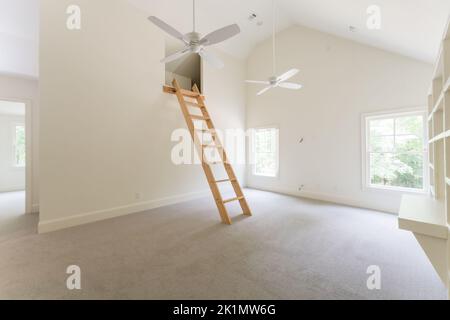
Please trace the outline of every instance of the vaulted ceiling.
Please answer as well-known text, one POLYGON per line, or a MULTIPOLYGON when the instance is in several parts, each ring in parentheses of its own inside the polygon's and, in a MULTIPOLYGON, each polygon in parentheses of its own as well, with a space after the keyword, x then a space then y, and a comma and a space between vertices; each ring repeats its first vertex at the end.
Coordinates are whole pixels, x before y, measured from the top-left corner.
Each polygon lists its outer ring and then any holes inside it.
MULTIPOLYGON (((435 60, 443 32, 450 10, 450 1, 445 0, 278 0, 278 31, 296 24, 302 25, 386 50, 431 63, 435 60), (372 3, 380 6, 382 21, 381 30, 369 30, 366 26, 367 15, 366 10, 372 3), (349 31, 349 26, 355 26, 354 32, 349 31)), ((270 37, 272 26, 272 0, 197 0, 197 28, 203 34, 231 23, 238 23, 243 31, 240 35, 218 46, 224 51, 239 58, 245 58, 258 43, 270 37), (248 18, 251 13, 255 13, 258 17, 251 22, 248 18), (256 25, 258 20, 264 23, 260 26, 256 25)), ((0 0, 0 73, 11 73, 34 77, 38 76, 38 40, 39 0, 0 0)), ((190 0, 127 0, 150 15, 156 15, 184 33, 192 30, 192 5, 190 0)))
MULTIPOLYGON (((277 0, 278 8, 278 31, 295 24, 301 25, 346 38, 362 43, 431 63, 435 60, 439 47, 440 42, 450 11, 450 1, 445 0, 290 0, 277 0), (381 9, 381 30, 369 30, 366 25, 368 16, 367 11, 368 7, 375 4, 381 9), (356 27, 353 32, 349 30, 350 26, 356 27)), ((231 23, 238 23, 242 31, 241 35, 220 45, 221 49, 240 58, 245 58, 258 42, 270 37, 272 29, 272 0, 197 0, 197 25, 200 32, 205 33, 231 23), (247 19, 251 13, 256 13, 258 17, 252 22, 247 19), (257 26, 256 20, 263 21, 263 26, 257 26)), ((192 1, 186 0, 128 0, 151 15, 156 15, 174 26, 184 33, 192 30, 192 1)))

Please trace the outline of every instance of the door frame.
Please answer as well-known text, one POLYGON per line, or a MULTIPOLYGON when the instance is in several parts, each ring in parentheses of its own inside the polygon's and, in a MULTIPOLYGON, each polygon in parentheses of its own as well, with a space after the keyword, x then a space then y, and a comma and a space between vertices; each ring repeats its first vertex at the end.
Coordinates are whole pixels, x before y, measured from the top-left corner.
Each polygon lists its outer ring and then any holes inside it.
POLYGON ((38 212, 39 209, 33 207, 33 141, 33 104, 32 100, 24 98, 16 98, 6 97, 0 96, 0 100, 9 102, 22 103, 25 105, 25 125, 26 147, 25 189, 25 213, 27 214, 31 213, 38 212))

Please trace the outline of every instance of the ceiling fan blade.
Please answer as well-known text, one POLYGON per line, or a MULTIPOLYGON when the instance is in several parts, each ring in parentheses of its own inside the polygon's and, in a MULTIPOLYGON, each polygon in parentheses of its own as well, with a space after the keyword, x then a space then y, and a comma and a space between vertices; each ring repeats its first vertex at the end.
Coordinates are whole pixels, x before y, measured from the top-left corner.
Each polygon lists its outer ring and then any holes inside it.
POLYGON ((249 80, 245 80, 246 83, 261 84, 270 85, 270 82, 269 81, 265 81, 249 80))
POLYGON ((148 17, 148 21, 149 20, 161 29, 170 35, 181 41, 185 42, 183 38, 183 34, 182 34, 174 28, 169 25, 163 21, 158 18, 154 16, 152 16, 148 17))
POLYGON ((206 62, 219 69, 223 68, 224 67, 224 63, 212 53, 207 51, 203 49, 203 50, 200 51, 199 54, 206 62))
POLYGON ((297 90, 301 89, 303 86, 300 84, 293 83, 287 82, 283 82, 278 85, 278 86, 283 88, 297 90))
POLYGON ((227 26, 210 33, 201 39, 200 43, 201 43, 206 46, 207 46, 219 43, 224 41, 240 33, 240 29, 238 25, 237 24, 234 24, 227 26))
POLYGON ((277 80, 281 82, 285 81, 296 75, 299 71, 298 69, 292 69, 283 74, 278 77, 277 80))
POLYGON ((168 63, 178 59, 190 53, 191 52, 190 48, 186 48, 173 54, 168 56, 161 60, 162 63, 168 63))
POLYGON ((252 80, 245 80, 245 82, 249 83, 262 84, 269 85, 270 83, 270 81, 266 81, 252 80))
POLYGON ((267 91, 272 88, 272 86, 268 86, 270 87, 267 87, 263 89, 257 93, 257 96, 259 96, 263 94, 267 91))

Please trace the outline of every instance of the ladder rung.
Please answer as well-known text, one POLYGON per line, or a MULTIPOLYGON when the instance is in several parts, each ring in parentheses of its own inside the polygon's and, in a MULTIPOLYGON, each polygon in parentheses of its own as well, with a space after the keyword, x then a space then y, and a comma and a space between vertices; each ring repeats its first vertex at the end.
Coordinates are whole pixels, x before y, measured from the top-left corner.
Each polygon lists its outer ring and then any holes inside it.
POLYGON ((214 130, 208 129, 195 129, 195 131, 206 133, 209 133, 214 134, 215 132, 214 130))
POLYGON ((235 180, 237 179, 224 179, 222 180, 217 180, 216 183, 233 182, 237 181, 235 180))
POLYGON ((211 118, 197 115, 190 115, 191 118, 197 120, 206 120, 204 121, 211 120, 209 119, 211 118))
POLYGON ((201 105, 198 104, 198 103, 187 101, 185 101, 186 104, 193 107, 199 108, 202 109, 200 108, 205 108, 205 106, 201 105))
POLYGON ((200 94, 190 91, 181 90, 181 94, 184 96, 190 97, 194 97, 195 98, 200 96, 200 94))
MULTIPOLYGON (((204 97, 200 94, 189 90, 183 89, 180 88, 180 92, 183 96, 195 98, 200 97, 204 97)), ((174 94, 176 94, 177 93, 177 89, 173 87, 167 86, 163 86, 163 91, 167 93, 174 94)))
POLYGON ((196 98, 200 96, 200 94, 189 90, 184 89, 180 89, 180 93, 184 96, 194 98, 196 98))
POLYGON ((238 197, 230 199, 224 200, 223 202, 224 204, 227 203, 235 201, 243 200, 244 199, 243 195, 242 197, 238 197))
POLYGON ((205 161, 204 163, 208 164, 209 165, 215 165, 222 164, 222 162, 209 162, 205 161))
POLYGON ((203 148, 212 148, 223 149, 223 147, 215 145, 207 144, 202 145, 203 148))

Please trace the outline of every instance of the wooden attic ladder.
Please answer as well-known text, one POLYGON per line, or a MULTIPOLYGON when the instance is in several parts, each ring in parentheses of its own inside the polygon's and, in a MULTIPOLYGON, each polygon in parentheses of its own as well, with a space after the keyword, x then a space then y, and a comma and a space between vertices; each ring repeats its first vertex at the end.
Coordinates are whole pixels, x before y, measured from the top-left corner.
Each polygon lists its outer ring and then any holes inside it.
POLYGON ((172 83, 173 87, 164 86, 164 92, 174 94, 177 96, 181 109, 197 151, 202 162, 202 166, 219 212, 223 223, 230 225, 232 223, 225 204, 236 201, 238 201, 243 211, 243 215, 251 216, 251 212, 233 169, 229 162, 223 146, 218 136, 208 111, 205 104, 204 97, 200 92, 196 84, 191 91, 180 88, 178 83, 175 78, 172 83), (220 156, 221 162, 224 166, 228 179, 216 180, 213 174, 212 165, 221 164, 216 162, 209 162, 206 158, 204 152, 206 148, 216 148, 220 156), (218 184, 225 183, 230 182, 236 195, 236 198, 227 199, 223 200, 218 184), (212 138, 212 144, 202 144, 203 139, 199 139, 197 133, 201 132, 202 134, 206 133, 210 134, 212 138), (197 129, 194 124, 194 120, 205 121, 207 129, 197 129), (189 107, 200 109, 202 115, 194 115, 189 112, 189 107), (195 100, 193 101, 187 101, 186 98, 195 100))

